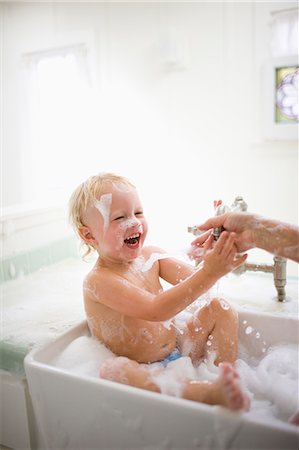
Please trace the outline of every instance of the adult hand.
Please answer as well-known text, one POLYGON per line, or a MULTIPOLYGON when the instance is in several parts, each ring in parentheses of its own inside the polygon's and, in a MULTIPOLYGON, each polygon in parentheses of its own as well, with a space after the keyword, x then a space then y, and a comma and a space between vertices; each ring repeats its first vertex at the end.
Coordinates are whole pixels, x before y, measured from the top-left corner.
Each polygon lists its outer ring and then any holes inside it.
POLYGON ((254 231, 257 227, 259 222, 256 215, 240 212, 231 212, 210 218, 203 223, 197 226, 198 229, 205 232, 196 238, 191 244, 191 249, 188 256, 197 260, 199 259, 199 251, 205 243, 211 233, 213 228, 223 227, 226 231, 235 233, 235 244, 237 248, 237 251, 241 253, 255 247, 254 235, 254 231))

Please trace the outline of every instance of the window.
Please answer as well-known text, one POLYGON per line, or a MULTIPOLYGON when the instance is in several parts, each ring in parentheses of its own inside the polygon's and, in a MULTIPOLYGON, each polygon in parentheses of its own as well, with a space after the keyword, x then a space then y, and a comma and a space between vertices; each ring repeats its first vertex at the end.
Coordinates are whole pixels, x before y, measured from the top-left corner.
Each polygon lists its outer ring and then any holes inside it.
POLYGON ((271 31, 271 52, 273 57, 282 57, 287 56, 294 55, 298 53, 298 8, 294 8, 290 9, 277 11, 272 12, 271 31))
POLYGON ((277 123, 289 123, 298 122, 298 66, 292 66, 290 67, 282 67, 276 68, 276 78, 275 82, 276 96, 275 121, 277 123))
POLYGON ((76 178, 78 170, 84 168, 84 156, 88 145, 93 138, 94 109, 92 91, 87 61, 87 50, 84 44, 71 47, 56 49, 26 55, 27 81, 27 103, 29 116, 27 120, 28 129, 27 134, 29 149, 23 162, 24 180, 27 187, 27 197, 38 202, 59 203, 69 195, 69 188, 77 183, 76 178))
POLYGON ((298 135, 298 66, 298 8, 294 8, 288 10, 276 11, 272 13, 271 32, 271 51, 272 57, 265 69, 264 86, 264 123, 265 137, 271 139, 281 139, 296 140, 298 135))

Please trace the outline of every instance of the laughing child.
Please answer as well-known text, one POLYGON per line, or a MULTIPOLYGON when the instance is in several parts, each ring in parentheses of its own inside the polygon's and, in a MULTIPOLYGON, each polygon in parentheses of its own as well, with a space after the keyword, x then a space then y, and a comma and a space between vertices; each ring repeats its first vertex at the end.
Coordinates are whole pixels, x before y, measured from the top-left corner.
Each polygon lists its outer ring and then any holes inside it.
POLYGON ((238 315, 228 303, 223 308, 223 299, 215 298, 195 310, 178 332, 175 316, 184 310, 206 292, 222 277, 245 262, 246 255, 236 259, 237 250, 234 244, 234 233, 223 232, 214 246, 212 236, 207 240, 203 248, 204 254, 202 265, 196 268, 169 256, 160 248, 144 245, 148 228, 141 201, 133 184, 124 177, 108 173, 103 173, 89 178, 76 189, 70 200, 70 217, 75 229, 89 251, 94 250, 99 254, 96 263, 84 281, 84 305, 91 334, 105 344, 116 356, 102 363, 100 374, 102 378, 155 392, 162 392, 158 379, 166 369, 167 362, 182 355, 189 356, 196 366, 212 350, 215 355, 215 363, 219 368, 219 377, 211 381, 202 381, 186 378, 181 378, 179 394, 182 398, 214 405, 221 405, 233 410, 247 410, 249 399, 241 387, 239 377, 233 366, 238 351, 238 315), (164 280, 172 285, 169 289, 163 290, 159 279, 164 280), (151 363, 160 362, 164 363, 151 369, 151 363), (161 258, 154 258, 159 253, 161 258))

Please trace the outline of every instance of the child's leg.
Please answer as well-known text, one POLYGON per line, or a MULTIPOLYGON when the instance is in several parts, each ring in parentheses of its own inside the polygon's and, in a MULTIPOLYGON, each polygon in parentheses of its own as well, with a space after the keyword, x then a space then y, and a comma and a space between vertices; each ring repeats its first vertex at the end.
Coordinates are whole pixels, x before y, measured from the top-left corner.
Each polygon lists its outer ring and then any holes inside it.
POLYGON ((153 381, 151 372, 137 362, 126 357, 117 357, 106 360, 101 366, 99 377, 120 383, 155 392, 161 392, 157 385, 153 381))
POLYGON ((238 374, 231 364, 227 363, 221 363, 220 368, 219 377, 214 381, 210 382, 194 381, 187 381, 183 396, 184 398, 212 405, 218 405, 225 406, 232 410, 249 410, 250 401, 249 398, 243 390, 240 384, 240 379, 238 374))
POLYGON ((215 298, 208 304, 199 309, 186 324, 185 330, 181 336, 178 336, 179 345, 183 352, 183 354, 187 354, 191 357, 192 361, 196 363, 210 351, 216 352, 216 357, 215 364, 217 365, 221 362, 228 362, 232 363, 236 360, 238 348, 238 317, 237 313, 225 300, 215 298))
MULTIPOLYGON (((204 381, 182 380, 182 398, 213 405, 221 405, 233 410, 248 410, 249 402, 248 398, 241 388, 239 381, 239 377, 237 373, 230 364, 225 363, 221 365, 219 378, 214 381, 204 381)), ((145 366, 139 365, 137 362, 124 357, 118 357, 105 361, 102 365, 100 372, 102 378, 143 389, 155 392, 162 392, 155 381, 155 377, 162 373, 166 369, 157 369, 153 371, 148 370, 145 366)))

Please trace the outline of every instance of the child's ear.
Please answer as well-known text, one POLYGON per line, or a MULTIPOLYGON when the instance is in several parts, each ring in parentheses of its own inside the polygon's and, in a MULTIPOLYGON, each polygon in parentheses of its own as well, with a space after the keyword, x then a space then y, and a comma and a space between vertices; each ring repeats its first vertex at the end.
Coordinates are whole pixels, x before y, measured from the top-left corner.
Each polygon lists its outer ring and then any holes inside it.
POLYGON ((79 228, 79 234, 82 239, 87 243, 92 245, 94 242, 94 238, 88 227, 84 226, 83 226, 79 228))

